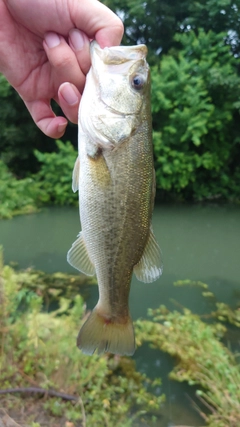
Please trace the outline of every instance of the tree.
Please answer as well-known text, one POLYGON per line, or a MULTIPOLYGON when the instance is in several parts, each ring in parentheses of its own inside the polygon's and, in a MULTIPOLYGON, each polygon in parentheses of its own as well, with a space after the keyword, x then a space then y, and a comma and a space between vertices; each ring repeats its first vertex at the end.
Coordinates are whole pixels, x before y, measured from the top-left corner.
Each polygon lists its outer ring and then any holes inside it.
POLYGON ((240 186, 239 182, 240 172, 238 159, 240 155, 240 79, 236 72, 240 61, 232 55, 229 47, 224 44, 226 33, 215 34, 211 31, 207 32, 199 30, 197 34, 193 31, 180 35, 176 35, 175 39, 183 48, 163 57, 160 63, 152 68, 152 101, 157 185, 159 189, 180 194, 185 198, 194 198, 199 199, 209 197, 222 196, 227 198, 234 197, 240 198, 240 186))
MULTIPOLYGON (((0 158, 10 169, 17 177, 22 178, 31 173, 38 171, 40 164, 33 152, 36 149, 43 152, 49 152, 56 151, 56 145, 54 140, 48 137, 41 132, 33 121, 26 107, 16 91, 12 88, 3 75, 0 74, 0 158)), ((77 146, 76 125, 71 124, 68 128, 64 136, 63 141, 70 139, 73 141, 75 146, 77 146)), ((55 106, 54 111, 59 113, 60 108, 55 106)))
POLYGON ((104 0, 105 4, 118 14, 123 21, 125 26, 125 34, 123 40, 123 44, 127 44, 129 45, 143 43, 147 45, 149 50, 149 59, 150 63, 153 62, 154 56, 159 55, 161 51, 167 52, 170 48, 172 46, 174 34, 179 30, 179 24, 187 18, 188 14, 188 6, 189 2, 186 0, 179 2, 176 0, 150 0, 146 1, 140 0, 104 0))
POLYGON ((16 92, 9 84, 6 80, 3 75, 0 74, 0 150, 1 158, 10 168, 16 174, 21 177, 25 176, 28 171, 34 172, 36 169, 37 163, 33 153, 34 148, 39 148, 43 147, 47 150, 54 147, 54 141, 47 137, 37 128, 20 97, 16 92))
POLYGON ((183 24, 186 30, 189 26, 196 31, 200 27, 207 31, 211 30, 216 33, 226 32, 225 40, 227 44, 229 44, 233 53, 238 56, 240 55, 240 0, 200 0, 192 2, 189 2, 189 15, 185 20, 183 24))
POLYGON ((133 44, 144 43, 148 46, 150 54, 149 59, 151 64, 154 60, 154 55, 157 56, 161 53, 166 53, 175 45, 176 41, 174 37, 176 33, 183 33, 192 29, 196 31, 199 27, 207 31, 211 30, 217 33, 226 32, 226 42, 230 44, 232 49, 233 53, 239 55, 240 51, 240 0, 197 0, 193 1, 182 0, 181 2, 174 0, 103 0, 103 2, 119 15, 123 21, 125 26, 125 35, 123 40, 123 44, 133 44))

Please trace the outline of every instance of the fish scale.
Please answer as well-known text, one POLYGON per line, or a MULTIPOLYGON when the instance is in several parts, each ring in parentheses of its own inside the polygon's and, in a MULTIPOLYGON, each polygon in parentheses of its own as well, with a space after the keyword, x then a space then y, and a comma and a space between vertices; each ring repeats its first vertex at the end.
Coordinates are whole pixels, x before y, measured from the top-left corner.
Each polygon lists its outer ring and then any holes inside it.
POLYGON ((153 160, 150 96, 150 84, 149 69, 146 59, 146 47, 142 45, 130 47, 116 47, 101 49, 94 41, 91 46, 92 66, 88 75, 79 112, 79 156, 73 173, 73 188, 78 181, 81 225, 82 230, 78 238, 68 253, 68 260, 72 266, 89 275, 96 274, 99 288, 99 301, 78 335, 77 344, 84 353, 91 354, 96 350, 100 353, 107 351, 117 354, 133 354, 135 350, 135 343, 133 327, 129 311, 128 301, 133 271, 139 280, 150 282, 157 279, 162 274, 162 266, 160 250, 152 231, 151 221, 155 191, 153 160), (143 85, 139 88, 133 86, 139 82, 143 85))

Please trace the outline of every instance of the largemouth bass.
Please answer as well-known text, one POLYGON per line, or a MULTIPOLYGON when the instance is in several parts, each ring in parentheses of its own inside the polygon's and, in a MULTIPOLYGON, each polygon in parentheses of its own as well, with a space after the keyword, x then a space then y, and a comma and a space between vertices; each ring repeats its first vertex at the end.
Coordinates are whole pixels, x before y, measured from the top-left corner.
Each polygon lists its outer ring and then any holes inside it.
POLYGON ((131 279, 133 271, 140 281, 151 282, 159 278, 162 272, 162 267, 159 247, 154 237, 151 222, 155 193, 155 175, 153 164, 149 66, 146 61, 147 47, 143 45, 128 47, 114 47, 101 49, 96 42, 91 42, 91 57, 92 65, 87 77, 86 83, 79 110, 79 153, 73 172, 73 191, 79 190, 80 216, 82 230, 68 253, 67 259, 72 266, 88 275, 96 274, 99 288, 99 301, 80 331, 77 340, 78 347, 86 354, 92 354, 97 348, 99 353, 106 351, 121 355, 132 355, 135 350, 135 342, 133 326, 129 311, 128 301, 131 279))

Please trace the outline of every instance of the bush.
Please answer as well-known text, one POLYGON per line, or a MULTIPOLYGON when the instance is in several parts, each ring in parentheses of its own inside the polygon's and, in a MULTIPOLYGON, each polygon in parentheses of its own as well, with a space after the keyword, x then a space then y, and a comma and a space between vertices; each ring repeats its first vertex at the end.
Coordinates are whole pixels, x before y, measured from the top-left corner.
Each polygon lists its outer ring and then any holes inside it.
POLYGON ((0 159, 0 218, 10 218, 14 215, 19 214, 23 214, 35 212, 37 209, 37 199, 39 191, 36 184, 32 178, 26 178, 18 181, 8 169, 6 165, 0 159))
POLYGON ((56 204, 61 205, 78 205, 78 196, 72 192, 72 172, 77 153, 70 142, 64 143, 58 140, 56 143, 58 148, 58 152, 48 153, 41 153, 35 149, 35 155, 42 164, 40 171, 38 173, 23 179, 17 179, 10 171, 4 162, 0 159, 0 218, 11 218, 13 215, 31 213, 36 211, 44 205, 56 204))
POLYGON ((42 165, 40 170, 34 177, 39 184, 39 188, 41 192, 41 202, 50 204, 65 205, 77 204, 78 200, 78 196, 72 192, 72 173, 75 161, 78 155, 72 144, 69 141, 65 143, 57 139, 56 143, 58 150, 57 152, 45 153, 35 150, 34 153, 38 160, 42 165))
POLYGON ((239 115, 240 101, 240 79, 238 75, 239 59, 234 57, 230 51, 230 47, 224 44, 225 33, 216 34, 211 31, 207 33, 200 29, 197 34, 193 31, 182 34, 178 34, 175 38, 180 47, 178 51, 173 51, 163 57, 158 66, 152 67, 152 103, 154 132, 153 136, 155 159, 157 188, 163 192, 176 195, 180 198, 200 200, 210 198, 221 197, 227 199, 240 199, 240 171, 238 159, 240 155, 240 119, 239 115))

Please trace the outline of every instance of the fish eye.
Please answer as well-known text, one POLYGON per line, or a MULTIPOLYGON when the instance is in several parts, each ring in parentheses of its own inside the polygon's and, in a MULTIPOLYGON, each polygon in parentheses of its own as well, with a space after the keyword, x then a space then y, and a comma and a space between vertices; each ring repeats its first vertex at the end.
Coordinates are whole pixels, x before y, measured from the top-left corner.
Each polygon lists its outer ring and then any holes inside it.
POLYGON ((132 77, 131 81, 132 87, 137 90, 141 90, 144 85, 145 81, 145 80, 142 75, 136 74, 132 77))

